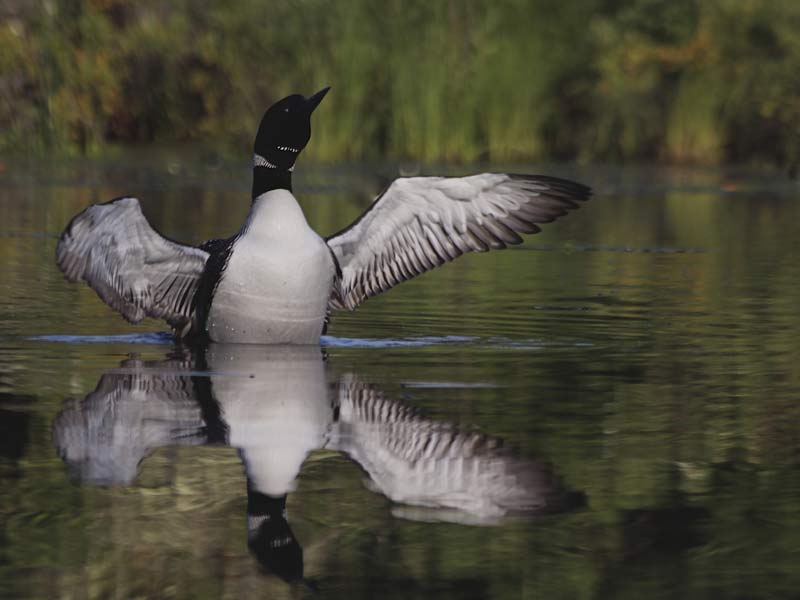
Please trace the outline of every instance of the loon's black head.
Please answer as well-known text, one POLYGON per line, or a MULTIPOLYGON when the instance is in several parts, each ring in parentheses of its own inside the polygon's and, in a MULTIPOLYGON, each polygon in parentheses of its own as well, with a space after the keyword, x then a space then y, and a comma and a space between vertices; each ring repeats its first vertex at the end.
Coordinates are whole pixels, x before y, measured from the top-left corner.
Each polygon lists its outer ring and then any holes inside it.
POLYGON ((330 88, 326 87, 312 96, 307 98, 298 94, 291 95, 273 104, 265 113, 259 126, 254 145, 254 167, 263 167, 288 171, 292 168, 299 154, 309 141, 311 134, 310 118, 312 113, 324 97, 330 88))

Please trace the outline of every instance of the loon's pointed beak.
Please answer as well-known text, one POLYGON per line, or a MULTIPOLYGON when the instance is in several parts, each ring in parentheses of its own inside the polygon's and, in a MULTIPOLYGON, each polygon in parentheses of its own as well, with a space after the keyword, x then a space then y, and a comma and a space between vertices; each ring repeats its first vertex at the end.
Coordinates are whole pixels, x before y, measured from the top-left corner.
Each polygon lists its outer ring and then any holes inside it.
POLYGON ((310 97, 306 99, 306 105, 309 115, 313 112, 325 96, 330 89, 330 86, 324 88, 315 94, 310 97))

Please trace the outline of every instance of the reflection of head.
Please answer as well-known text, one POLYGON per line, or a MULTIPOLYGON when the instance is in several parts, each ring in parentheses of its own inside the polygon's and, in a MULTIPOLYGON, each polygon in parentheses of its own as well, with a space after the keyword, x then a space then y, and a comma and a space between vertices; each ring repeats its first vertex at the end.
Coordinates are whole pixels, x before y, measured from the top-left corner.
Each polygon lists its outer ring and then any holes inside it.
POLYGON ((269 496, 256 491, 248 480, 248 547, 259 563, 265 570, 287 582, 297 581, 303 579, 303 554, 302 549, 295 537, 286 518, 286 495, 278 497, 269 496))

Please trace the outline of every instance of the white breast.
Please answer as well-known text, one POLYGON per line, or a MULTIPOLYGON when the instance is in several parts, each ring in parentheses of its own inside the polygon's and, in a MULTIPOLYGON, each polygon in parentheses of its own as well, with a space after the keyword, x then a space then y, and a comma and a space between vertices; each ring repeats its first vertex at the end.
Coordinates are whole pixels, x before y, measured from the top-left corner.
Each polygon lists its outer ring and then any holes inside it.
POLYGON ((311 229, 293 195, 285 190, 273 190, 258 197, 238 239, 234 244, 229 261, 214 295, 207 323, 210 339, 219 342, 256 343, 318 343, 323 327, 335 272, 333 260, 325 241, 311 229))

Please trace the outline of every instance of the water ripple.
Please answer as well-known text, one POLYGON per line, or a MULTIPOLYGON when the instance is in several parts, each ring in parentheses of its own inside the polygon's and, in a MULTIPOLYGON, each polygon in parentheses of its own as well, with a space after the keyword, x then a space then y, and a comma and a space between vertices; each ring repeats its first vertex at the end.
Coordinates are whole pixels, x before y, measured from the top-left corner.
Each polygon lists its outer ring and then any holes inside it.
POLYGON ((28 340, 74 344, 95 343, 121 343, 144 344, 173 344, 173 338, 171 334, 167 332, 153 332, 155 333, 110 335, 49 335, 35 336, 24 338, 28 340))
POLYGON ((326 347, 343 348, 385 348, 408 347, 418 347, 431 346, 445 344, 454 344, 472 342, 480 339, 476 336, 429 336, 413 338, 394 339, 366 338, 349 338, 330 336, 322 336, 321 340, 321 344, 326 347))
MULTIPOLYGON (((331 336, 322 336, 320 342, 324 348, 372 348, 376 349, 387 348, 403 348, 426 347, 446 345, 468 345, 472 347, 488 349, 538 350, 546 347, 563 346, 571 346, 575 347, 592 346, 591 342, 584 341, 562 342, 549 342, 539 339, 517 339, 501 336, 488 337, 452 335, 448 336, 429 336, 398 338, 354 338, 331 336)), ((175 342, 169 332, 152 332, 154 333, 110 335, 49 335, 31 336, 23 339, 30 341, 50 342, 72 344, 90 344, 115 343, 169 345, 175 342)))

